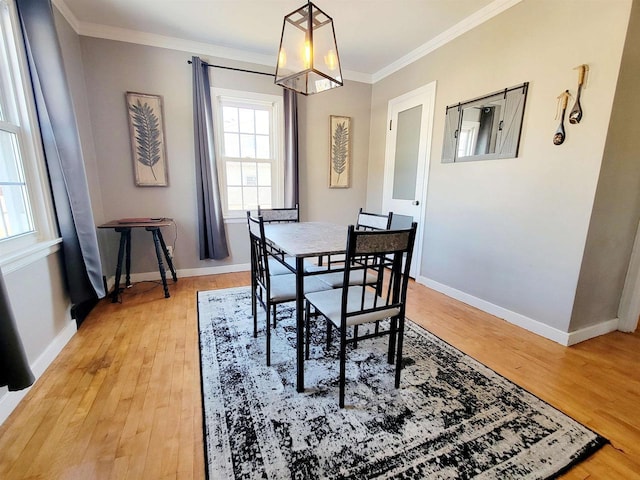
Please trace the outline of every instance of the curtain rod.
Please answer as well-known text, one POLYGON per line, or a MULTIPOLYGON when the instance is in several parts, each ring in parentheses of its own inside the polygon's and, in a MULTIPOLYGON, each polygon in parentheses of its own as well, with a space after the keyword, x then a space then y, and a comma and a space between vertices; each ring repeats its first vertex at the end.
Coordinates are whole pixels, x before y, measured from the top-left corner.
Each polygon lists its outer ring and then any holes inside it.
MULTIPOLYGON (((210 68, 218 68, 225 69, 242 72, 263 75, 268 76, 275 77, 275 74, 270 73, 251 70, 237 68, 219 65, 208 64, 206 65, 210 68)), ((188 64, 192 64, 192 60, 188 60, 187 62, 188 64)))

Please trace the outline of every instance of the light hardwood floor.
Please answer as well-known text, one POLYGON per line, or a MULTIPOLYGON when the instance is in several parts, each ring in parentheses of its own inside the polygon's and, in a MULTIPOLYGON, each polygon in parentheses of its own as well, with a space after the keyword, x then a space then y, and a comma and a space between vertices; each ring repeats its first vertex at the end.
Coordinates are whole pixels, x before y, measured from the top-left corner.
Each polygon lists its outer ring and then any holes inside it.
MULTIPOLYGON (((27 479, 204 479, 204 469, 196 298, 196 291, 247 285, 250 277, 245 273, 185 278, 170 286, 171 298, 164 300, 161 287, 143 282, 126 291, 122 305, 103 300, 5 423, 0 428, 0 480, 27 479)), ((537 336, 490 315, 417 284, 410 284, 408 316, 435 334, 609 439, 611 443, 564 475, 564 479, 640 479, 640 334, 613 333, 567 348, 537 336)))

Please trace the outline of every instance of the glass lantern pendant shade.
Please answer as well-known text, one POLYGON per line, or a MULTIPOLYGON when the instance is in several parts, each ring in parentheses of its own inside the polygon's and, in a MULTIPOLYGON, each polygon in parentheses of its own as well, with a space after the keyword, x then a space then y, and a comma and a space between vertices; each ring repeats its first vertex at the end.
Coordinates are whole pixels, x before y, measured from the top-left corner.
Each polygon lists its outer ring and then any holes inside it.
POLYGON ((328 16, 316 6, 310 2, 286 16, 284 20, 276 70, 275 83, 289 89, 308 95, 320 92, 343 85, 342 77, 332 18, 328 16))

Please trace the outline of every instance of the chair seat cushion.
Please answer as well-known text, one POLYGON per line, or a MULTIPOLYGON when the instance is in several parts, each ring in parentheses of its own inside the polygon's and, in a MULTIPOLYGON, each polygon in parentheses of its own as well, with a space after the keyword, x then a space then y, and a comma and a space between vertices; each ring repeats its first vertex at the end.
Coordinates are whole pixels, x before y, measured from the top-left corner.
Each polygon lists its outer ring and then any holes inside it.
MULTIPOLYGON (((332 273, 328 273, 316 276, 319 279, 333 288, 341 288, 344 283, 344 272, 336 272, 332 273)), ((350 286, 358 285, 362 285, 363 283, 364 270, 352 270, 350 274, 349 283, 350 286)), ((377 283, 377 275, 371 271, 367 271, 366 278, 366 285, 373 285, 377 283)))
MULTIPOLYGON (((271 301, 274 303, 279 303, 296 300, 296 277, 293 273, 286 275, 282 275, 272 276, 270 280, 271 292, 271 301)), ((304 287, 305 293, 309 293, 324 290, 330 289, 331 287, 317 279, 312 277, 305 277, 304 282, 304 287)))
MULTIPOLYGON (((306 299, 319 311, 335 325, 339 327, 341 322, 342 288, 304 294, 306 299)), ((377 296, 376 307, 383 307, 385 304, 385 300, 377 295, 370 289, 365 289, 365 293, 364 308, 361 308, 361 302, 363 287, 359 286, 351 286, 348 290, 347 312, 352 312, 369 309, 374 307, 374 301, 377 296)), ((400 308, 396 307, 387 307, 353 316, 347 318, 347 325, 350 326, 373 322, 395 316, 400 314, 400 308)))
MULTIPOLYGON (((291 274, 294 273, 290 269, 283 265, 281 261, 273 257, 269 257, 268 261, 269 263, 269 272, 271 276, 275 276, 291 274)), ((284 260, 289 265, 295 270, 296 263, 294 257, 285 257, 284 260)))

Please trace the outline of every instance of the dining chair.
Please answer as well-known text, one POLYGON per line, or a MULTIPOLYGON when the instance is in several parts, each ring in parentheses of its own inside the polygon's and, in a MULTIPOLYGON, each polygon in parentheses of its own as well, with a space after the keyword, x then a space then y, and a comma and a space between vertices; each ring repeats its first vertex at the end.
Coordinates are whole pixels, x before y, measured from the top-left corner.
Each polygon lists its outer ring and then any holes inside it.
MULTIPOLYGON (((276 306, 283 303, 294 301, 296 297, 296 275, 291 273, 282 275, 271 275, 270 270, 270 265, 264 231, 264 222, 262 217, 255 218, 248 214, 248 221, 251 252, 252 284, 252 308, 254 333, 254 338, 257 338, 257 303, 261 305, 265 311, 266 325, 266 349, 267 367, 271 362, 271 319, 275 328, 276 316, 276 306)), ((330 288, 322 282, 314 278, 307 278, 304 283, 304 292, 310 292, 319 291, 330 288)))
POLYGON ((344 407, 346 375, 347 345, 362 340, 388 335, 387 362, 395 365, 395 387, 399 388, 400 383, 406 299, 410 265, 416 234, 416 223, 412 223, 411 228, 400 230, 356 230, 352 224, 348 229, 347 252, 343 283, 346 287, 305 294, 306 357, 309 358, 311 309, 327 319, 327 351, 330 347, 332 327, 337 327, 340 333, 339 370, 339 407, 344 407), (357 262, 364 264, 366 269, 371 268, 385 271, 386 275, 384 290, 380 292, 363 282, 358 285, 351 285, 352 265, 357 262), (385 321, 381 328, 358 335, 347 335, 351 327, 385 321))
MULTIPOLYGON (((273 208, 265 209, 259 206, 258 205, 257 214, 253 216, 262 217, 265 224, 276 223, 288 223, 299 222, 299 209, 297 203, 296 206, 291 208, 273 208)), ((280 256, 280 259, 274 259, 272 254, 269 259, 271 275, 278 275, 289 274, 293 272, 295 268, 295 260, 290 257, 280 256), (283 264, 282 260, 290 266, 288 267, 283 264)))
MULTIPOLYGON (((382 214, 365 212, 362 207, 359 210, 355 229, 359 231, 378 231, 390 229, 393 217, 393 212, 382 214)), ((344 256, 339 260, 332 260, 329 256, 329 265, 326 267, 328 272, 320 277, 320 279, 334 288, 342 288, 344 278, 342 272, 338 272, 330 273, 331 268, 331 264, 344 264, 344 256)), ((381 272, 369 269, 366 283, 372 285, 381 285, 381 272)), ((358 269, 355 268, 351 278, 352 284, 357 284, 362 283, 361 275, 364 275, 364 268, 357 273, 358 269)), ((321 266, 318 266, 315 271, 321 270, 321 266)))

